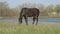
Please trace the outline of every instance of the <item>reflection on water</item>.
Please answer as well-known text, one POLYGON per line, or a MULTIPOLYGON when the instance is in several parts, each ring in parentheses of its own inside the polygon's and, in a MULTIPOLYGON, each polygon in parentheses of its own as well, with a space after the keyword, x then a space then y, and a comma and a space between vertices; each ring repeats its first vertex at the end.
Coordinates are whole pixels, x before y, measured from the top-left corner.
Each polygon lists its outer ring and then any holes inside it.
MULTIPOLYGON (((60 18, 39 18, 39 22, 60 22, 60 18)), ((0 18, 0 21, 4 21, 11 22, 18 22, 18 18, 0 18)), ((32 18, 28 18, 28 22, 32 22, 32 18)), ((24 17, 23 20, 24 21, 25 21, 24 17)))

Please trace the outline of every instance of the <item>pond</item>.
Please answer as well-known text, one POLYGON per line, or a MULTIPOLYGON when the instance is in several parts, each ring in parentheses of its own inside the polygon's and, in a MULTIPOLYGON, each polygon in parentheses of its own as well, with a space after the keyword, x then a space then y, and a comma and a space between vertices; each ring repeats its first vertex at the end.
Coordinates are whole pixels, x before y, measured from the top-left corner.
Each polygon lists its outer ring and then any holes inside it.
MULTIPOLYGON (((60 18, 39 18, 39 22, 60 22, 60 18)), ((0 18, 0 21, 12 22, 18 22, 18 18, 0 18)), ((32 22, 33 21, 32 18, 28 18, 28 22, 32 22)), ((25 21, 24 17, 23 20, 24 21, 25 21)))

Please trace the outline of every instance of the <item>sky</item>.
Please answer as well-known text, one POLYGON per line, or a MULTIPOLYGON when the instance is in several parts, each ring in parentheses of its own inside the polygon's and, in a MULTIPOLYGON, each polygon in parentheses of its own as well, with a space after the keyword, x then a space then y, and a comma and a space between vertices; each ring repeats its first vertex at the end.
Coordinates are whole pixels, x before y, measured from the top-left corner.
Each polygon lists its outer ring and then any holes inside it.
POLYGON ((37 4, 43 4, 45 6, 51 5, 55 5, 59 4, 60 6, 60 0, 0 0, 0 2, 7 2, 9 5, 9 7, 14 8, 19 5, 25 3, 37 4))

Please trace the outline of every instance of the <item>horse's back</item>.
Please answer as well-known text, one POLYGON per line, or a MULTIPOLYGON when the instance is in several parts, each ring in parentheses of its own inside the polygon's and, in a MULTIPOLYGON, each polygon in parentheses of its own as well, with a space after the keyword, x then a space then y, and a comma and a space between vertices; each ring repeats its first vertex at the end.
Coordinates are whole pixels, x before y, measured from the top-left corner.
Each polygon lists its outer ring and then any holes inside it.
POLYGON ((22 14, 29 16, 39 16, 39 12, 40 14, 39 9, 35 8, 22 8, 21 13, 22 14))

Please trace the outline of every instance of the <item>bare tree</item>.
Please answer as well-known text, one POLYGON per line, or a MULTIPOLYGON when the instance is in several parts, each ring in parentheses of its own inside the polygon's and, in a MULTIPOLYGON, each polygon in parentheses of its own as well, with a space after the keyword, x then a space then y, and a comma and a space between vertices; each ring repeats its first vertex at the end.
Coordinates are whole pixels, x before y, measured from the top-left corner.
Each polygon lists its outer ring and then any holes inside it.
POLYGON ((54 9, 57 13, 58 15, 60 11, 60 5, 56 5, 54 9))

